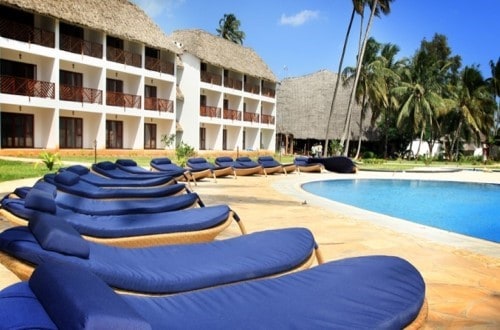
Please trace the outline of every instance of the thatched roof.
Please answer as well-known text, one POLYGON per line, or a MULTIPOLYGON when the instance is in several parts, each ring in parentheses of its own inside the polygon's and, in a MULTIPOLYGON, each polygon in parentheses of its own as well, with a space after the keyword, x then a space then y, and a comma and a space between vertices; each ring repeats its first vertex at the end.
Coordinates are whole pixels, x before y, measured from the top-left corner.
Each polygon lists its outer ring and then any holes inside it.
POLYGON ((264 61, 258 55, 253 49, 246 47, 237 44, 199 29, 189 29, 187 30, 175 30, 171 36, 176 42, 180 43, 185 51, 196 56, 204 62, 220 67, 241 73, 246 74, 277 83, 277 78, 264 61))
MULTIPOLYGON (((292 134, 297 139, 311 139, 324 140, 329 113, 335 85, 338 75, 330 71, 322 70, 315 73, 299 77, 285 78, 281 83, 277 91, 277 133, 292 134)), ((333 116, 330 125, 329 139, 340 139, 344 125, 351 89, 343 86, 341 81, 335 104, 333 116)), ((360 106, 355 105, 351 123, 351 137, 357 139, 359 135, 360 106)), ((362 124, 364 128, 369 128, 370 113, 362 124)), ((365 139, 372 138, 366 130, 361 138, 365 139)))
POLYGON ((39 14, 52 17, 69 23, 104 32, 109 35, 145 44, 151 47, 168 50, 175 53, 179 53, 180 51, 158 26, 152 21, 146 13, 137 6, 129 1, 125 0, 0 0, 0 4, 8 5, 12 7, 39 14))

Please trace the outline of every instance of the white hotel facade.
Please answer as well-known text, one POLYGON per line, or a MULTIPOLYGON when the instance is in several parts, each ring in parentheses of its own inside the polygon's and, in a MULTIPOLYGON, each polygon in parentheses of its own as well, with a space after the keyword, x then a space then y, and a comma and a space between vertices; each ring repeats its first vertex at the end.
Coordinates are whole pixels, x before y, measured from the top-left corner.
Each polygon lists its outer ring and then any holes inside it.
POLYGON ((254 51, 199 30, 182 30, 167 36, 135 5, 126 1, 74 0, 52 1, 0 0, 0 95, 1 151, 32 149, 62 150, 67 149, 121 149, 130 150, 163 149, 162 136, 175 135, 177 143, 184 142, 198 150, 275 150, 276 116, 276 77, 254 51))

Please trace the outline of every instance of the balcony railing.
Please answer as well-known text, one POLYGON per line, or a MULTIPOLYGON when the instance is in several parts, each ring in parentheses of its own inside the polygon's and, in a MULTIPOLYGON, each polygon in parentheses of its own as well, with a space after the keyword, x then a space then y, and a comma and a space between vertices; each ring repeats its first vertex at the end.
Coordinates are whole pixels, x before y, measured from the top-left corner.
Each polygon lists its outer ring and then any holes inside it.
POLYGON ((262 90, 262 95, 265 96, 274 98, 275 96, 276 91, 275 90, 271 88, 263 87, 262 90))
POLYGON ((107 52, 106 56, 107 60, 137 67, 141 67, 142 59, 142 55, 134 53, 113 47, 109 46, 107 48, 107 52))
POLYGON ((200 77, 201 81, 212 84, 218 85, 222 85, 222 76, 217 74, 212 73, 207 71, 201 71, 200 73, 200 77))
POLYGON ((97 89, 78 87, 67 85, 60 85, 60 94, 59 96, 60 100, 73 101, 77 102, 90 103, 102 104, 102 91, 97 89))
POLYGON ((247 92, 255 94, 259 94, 260 92, 260 86, 258 85, 247 84, 249 83, 245 84, 244 90, 247 92))
POLYGON ((55 47, 55 32, 45 30, 28 25, 9 20, 2 19, 0 22, 0 36, 7 38, 26 42, 40 45, 53 48, 55 47))
POLYGON ((49 98, 54 99, 55 97, 55 84, 50 82, 36 80, 25 78, 2 75, 0 77, 0 83, 1 93, 10 94, 21 95, 33 97, 49 98))
POLYGON ((60 37, 60 49, 77 54, 81 54, 98 58, 102 58, 103 54, 103 48, 102 44, 84 40, 83 39, 61 34, 60 37))
POLYGON ((112 106, 118 106, 130 108, 140 108, 141 106, 141 97, 136 95, 127 94, 123 93, 107 91, 106 96, 106 104, 112 106))
POLYGON ((144 109, 147 110, 152 110, 162 112, 169 112, 173 113, 173 102, 172 100, 162 99, 151 97, 145 97, 144 102, 144 109))
POLYGON ((228 77, 224 77, 224 86, 230 88, 232 88, 238 90, 242 90, 242 81, 238 80, 228 77))
POLYGON ((255 113, 245 112, 244 115, 244 121, 251 122, 259 122, 259 114, 255 113))
POLYGON ((160 60, 161 59, 146 56, 145 59, 145 67, 146 69, 158 72, 165 73, 173 75, 174 73, 174 64, 171 62, 160 60))
POLYGON ((220 118, 221 114, 221 108, 216 107, 212 106, 200 106, 200 116, 208 117, 213 118, 220 118))
POLYGON ((224 109, 223 112, 223 119, 238 120, 242 121, 241 120, 242 116, 242 112, 237 110, 229 109, 224 109))
POLYGON ((275 117, 271 115, 262 114, 261 117, 261 123, 270 124, 275 124, 275 117))

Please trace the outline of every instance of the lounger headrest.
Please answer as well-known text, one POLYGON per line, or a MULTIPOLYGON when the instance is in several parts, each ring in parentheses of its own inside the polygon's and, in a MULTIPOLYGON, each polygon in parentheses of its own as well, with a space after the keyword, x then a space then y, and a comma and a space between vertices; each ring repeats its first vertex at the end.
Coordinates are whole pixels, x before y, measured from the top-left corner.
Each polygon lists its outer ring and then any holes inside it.
POLYGON ((33 186, 34 189, 36 189, 44 191, 48 193, 54 197, 57 195, 57 190, 56 186, 47 182, 41 181, 37 181, 33 186))
POLYGON ((103 170, 112 170, 117 168, 117 165, 115 163, 108 161, 102 161, 104 162, 100 162, 96 164, 95 165, 95 166, 103 170))
POLYGON ((223 156, 221 157, 217 157, 216 160, 218 162, 233 162, 233 159, 231 157, 223 156))
POLYGON ((56 214, 56 203, 53 195, 45 191, 33 188, 26 194, 24 201, 24 206, 27 208, 49 213, 56 214))
POLYGON ((81 177, 77 174, 69 171, 64 171, 57 174, 54 179, 56 183, 59 183, 64 185, 71 186, 79 182, 80 178, 81 177))
POLYGON ((43 249, 81 258, 88 259, 90 251, 89 243, 66 221, 56 216, 52 216, 47 214, 40 213, 34 215, 30 220, 28 226, 38 242, 43 249))
POLYGON ((204 158, 191 158, 186 162, 193 164, 207 163, 206 159, 204 158))
POLYGON ((166 164, 170 164, 172 163, 170 159, 165 157, 166 158, 156 158, 151 161, 154 164, 161 165, 166 164))
POLYGON ((87 167, 80 165, 74 165, 69 167, 68 167, 64 170, 70 171, 74 173, 79 175, 83 175, 89 173, 90 171, 87 167))
POLYGON ((249 157, 243 156, 242 157, 238 157, 236 160, 236 161, 241 162, 252 162, 252 161, 249 157))
POLYGON ((134 160, 130 159, 119 159, 115 161, 115 163, 124 166, 137 166, 137 164, 134 160))
POLYGON ((80 266, 68 263, 60 263, 52 261, 43 263, 37 267, 29 281, 29 286, 49 316, 58 328, 63 329, 151 329, 151 325, 95 274, 80 266))
POLYGON ((258 161, 274 161, 274 158, 271 156, 260 156, 259 158, 258 156, 258 161))

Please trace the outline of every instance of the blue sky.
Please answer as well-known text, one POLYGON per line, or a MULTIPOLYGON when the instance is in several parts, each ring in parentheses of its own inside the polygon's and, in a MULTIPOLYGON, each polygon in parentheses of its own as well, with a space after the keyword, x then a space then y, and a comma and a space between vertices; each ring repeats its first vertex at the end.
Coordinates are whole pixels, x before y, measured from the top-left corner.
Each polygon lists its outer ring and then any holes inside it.
MULTIPOLYGON (((227 0, 133 0, 168 34, 179 29, 200 29, 215 34, 221 18, 227 13, 233 13, 241 22, 240 29, 245 32, 244 46, 253 48, 269 66, 278 79, 300 76, 326 69, 336 72, 352 7, 352 0, 253 0, 249 1, 227 0)), ((396 44, 400 47, 399 58, 413 55, 423 39, 431 40, 436 32, 446 35, 453 54, 462 56, 462 66, 478 64, 485 78, 490 77, 489 60, 497 61, 500 56, 500 0, 396 0, 392 2, 390 14, 374 20, 370 35, 380 42, 396 44)), ((352 37, 344 64, 354 67, 359 31, 359 17, 353 25, 352 37)))

